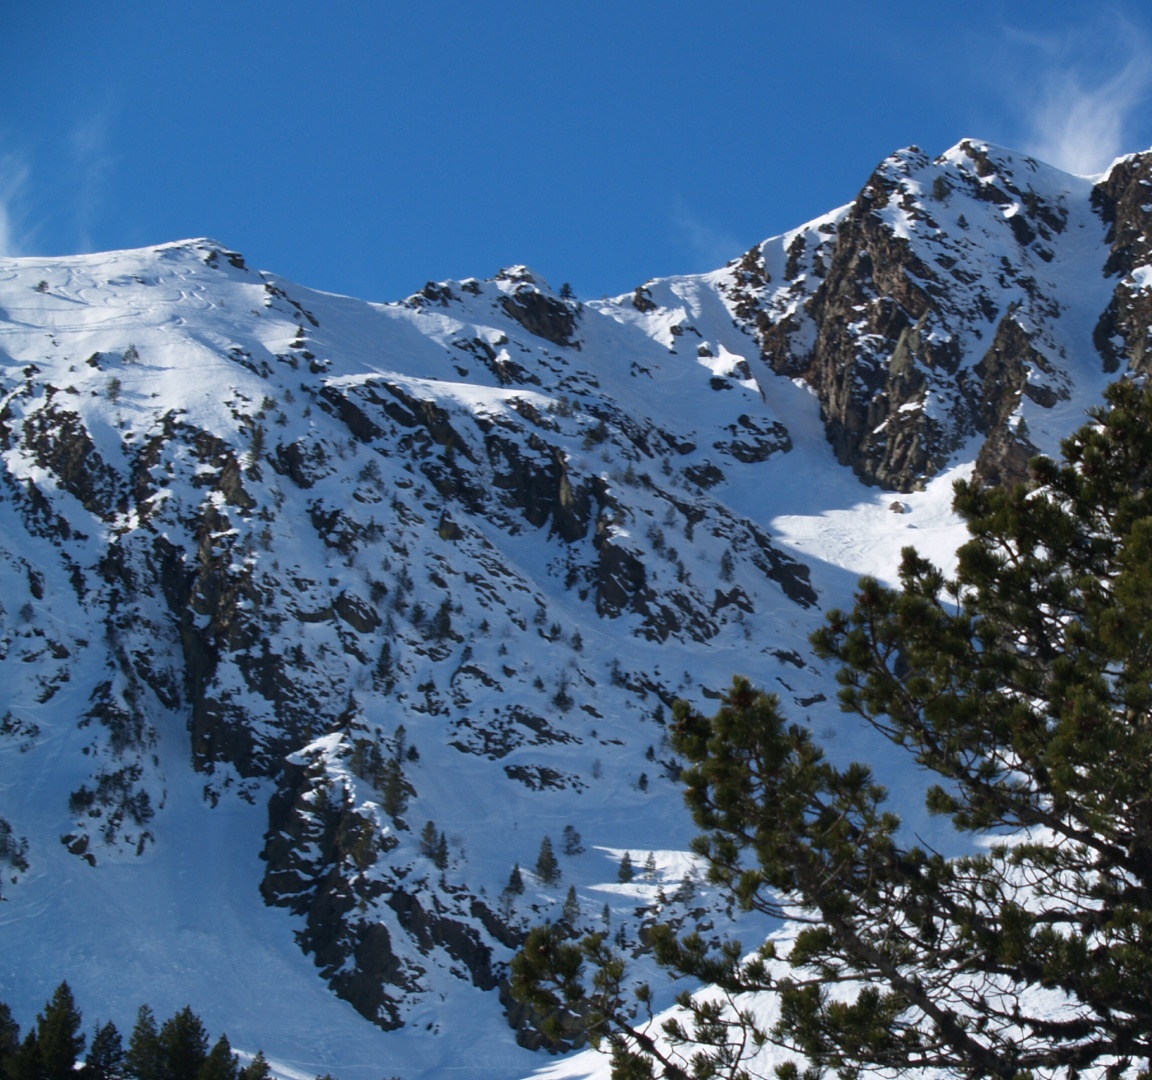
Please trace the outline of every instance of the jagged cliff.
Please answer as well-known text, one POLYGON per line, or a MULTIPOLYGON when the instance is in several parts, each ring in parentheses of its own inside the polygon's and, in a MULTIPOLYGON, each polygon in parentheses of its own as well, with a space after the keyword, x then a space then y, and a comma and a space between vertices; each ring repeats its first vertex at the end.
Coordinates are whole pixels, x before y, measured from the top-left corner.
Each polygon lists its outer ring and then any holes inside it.
POLYGON ((0 792, 2 892, 14 904, 63 858, 97 875, 124 863, 147 866, 174 826, 169 792, 188 768, 207 807, 250 807, 264 822, 262 901, 292 913, 294 937, 331 988, 377 1026, 397 1030, 468 987, 500 1007, 507 959, 532 921, 565 917, 575 928, 606 924, 637 951, 656 916, 719 926, 727 917, 673 850, 686 832, 663 726, 678 695, 704 702, 738 669, 773 684, 808 723, 837 724, 827 676, 807 653, 806 634, 852 580, 827 568, 852 562, 779 534, 801 501, 812 518, 826 487, 829 511, 872 497, 836 473, 819 441, 862 482, 907 495, 965 460, 990 484, 1021 478, 1029 456, 1074 428, 1109 376, 1144 369, 1150 318, 1147 215, 1152 154, 1123 159, 1096 185, 993 147, 966 141, 934 161, 914 147, 884 160, 852 203, 701 276, 655 279, 617 299, 580 303, 521 266, 484 280, 432 283, 400 303, 377 305, 315 292, 247 267, 241 255, 207 239, 69 260, 0 260, 0 526, 0 659, 6 691, 0 734, 7 775, 30 778, 0 792), (559 848, 566 825, 583 838, 560 858, 577 910, 561 910, 565 891, 529 874, 545 836, 559 848), (641 884, 614 882, 621 855, 663 851, 641 884), (517 863, 533 885, 522 894, 506 887, 517 863))

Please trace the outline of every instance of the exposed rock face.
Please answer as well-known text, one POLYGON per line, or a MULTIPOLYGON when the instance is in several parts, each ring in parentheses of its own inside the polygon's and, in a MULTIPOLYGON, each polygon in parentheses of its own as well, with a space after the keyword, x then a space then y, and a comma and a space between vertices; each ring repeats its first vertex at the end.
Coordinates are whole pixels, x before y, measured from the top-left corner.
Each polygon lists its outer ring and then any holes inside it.
MULTIPOLYGON (((675 806, 674 764, 643 756, 661 734, 630 732, 667 709, 686 679, 635 673, 628 650, 657 644, 675 658, 703 642, 749 641, 748 619, 816 603, 807 568, 723 500, 724 484, 789 452, 787 428, 765 408, 744 356, 679 355, 668 346, 680 334, 642 331, 619 350, 636 361, 623 386, 616 356, 584 359, 577 333, 588 313, 519 267, 490 281, 430 285, 400 306, 358 309, 357 353, 323 299, 255 274, 219 246, 198 242, 126 255, 135 296, 118 293, 101 267, 71 276, 97 303, 48 294, 46 303, 72 303, 91 324, 81 338, 91 362, 74 364, 67 335, 45 356, 38 338, 5 370, 0 435, 6 458, 1 505, 10 527, 41 539, 35 564, 15 551, 3 554, 4 606, 3 669, 16 678, 13 700, 49 700, 63 685, 80 708, 59 720, 84 732, 61 850, 99 869, 109 857, 147 852, 166 820, 164 760, 190 759, 209 805, 271 791, 263 898, 300 916, 299 942, 330 986, 375 1024, 393 1029, 449 979, 488 992, 504 985, 507 959, 534 914, 500 891, 515 859, 530 866, 540 834, 493 871, 491 857, 471 866, 464 852, 491 844, 442 790, 439 774, 464 769, 471 787, 510 799, 516 821, 522 799, 576 796, 592 787, 591 769, 629 775, 623 790, 665 789, 675 806), (152 283, 165 283, 164 296, 210 294, 212 304, 179 312, 162 330, 139 326, 137 344, 122 340, 119 307, 148 308, 152 283), (718 402, 687 429, 653 408, 653 389, 674 377, 718 402), (183 365, 210 372, 208 393, 184 397, 156 375, 183 365), (430 852, 414 826, 435 818, 465 823, 430 852), (584 642, 604 622, 611 652, 584 642), (205 356, 202 340, 227 342, 205 356), (77 630, 50 636, 43 623, 77 630), (169 328, 191 322, 186 340, 169 328)), ((0 733, 37 753, 38 725, 10 715, 0 733)), ((620 933, 637 936, 635 905, 618 915, 620 933)), ((729 346, 747 341, 724 315, 719 325, 729 346)))
POLYGON ((1104 272, 1118 280, 1110 302, 1096 326, 1095 342, 1105 361, 1106 371, 1117 371, 1126 363, 1141 373, 1149 371, 1148 346, 1149 331, 1152 327, 1152 299, 1145 274, 1152 257, 1152 152, 1130 156, 1118 162, 1094 190, 1094 202, 1107 225, 1110 250, 1104 272))
MULTIPOLYGON (((655 846, 686 830, 662 723, 678 695, 707 703, 737 665, 768 672, 803 717, 827 707, 827 676, 802 649, 821 603, 807 566, 775 537, 775 491, 795 489, 794 449, 836 474, 823 443, 794 426, 788 407, 815 394, 834 458, 868 483, 911 492, 965 453, 984 483, 1012 483, 1077 420, 1107 371, 1149 369, 1152 154, 1122 160, 1097 188, 1010 152, 967 141, 935 161, 912 147, 884 161, 852 203, 707 275, 651 280, 623 297, 580 304, 520 266, 483 281, 431 283, 398 305, 370 305, 310 292, 249 269, 240 256, 207 241, 40 264, 9 260, 0 281, 6 352, 0 359, 0 670, 13 705, 0 717, 0 739, 30 771, 58 767, 65 786, 46 821, 68 813, 52 855, 92 866, 148 853, 166 827, 171 762, 189 761, 207 803, 270 798, 263 897, 299 917, 298 940, 329 985, 372 1022, 390 1030, 458 985, 499 996, 525 926, 560 913, 552 885, 534 880, 523 895, 510 882, 576 814, 607 835, 596 855, 655 846)), ((569 854, 565 869, 586 905, 573 932, 605 925, 638 950, 653 906, 616 898, 602 915, 604 870, 569 854)), ((0 798, 6 900, 35 858, 35 820, 21 820, 4 800, 0 798)), ((686 886, 679 912, 707 911, 686 886)))
MULTIPOLYGON (((966 141, 934 162, 916 148, 898 152, 880 166, 851 206, 794 234, 754 249, 733 266, 729 297, 735 314, 753 330, 773 371, 806 379, 820 396, 829 439, 839 459, 867 482, 907 491, 940 470, 965 439, 977 434, 991 441, 984 455, 986 475, 1017 476, 1020 468, 995 468, 990 462, 1026 452, 1026 443, 1005 426, 1023 394, 1044 409, 1066 399, 1070 368, 1085 362, 1082 324, 1073 327, 1067 313, 1080 305, 1068 283, 1083 283, 1098 296, 1103 274, 1126 272, 1146 258, 1145 155, 1120 164, 1095 193, 1031 160, 966 141), (1099 232, 1101 214, 1110 224, 1110 253, 1083 241, 1084 231, 1099 232)), ((1094 337, 1108 370, 1117 370, 1123 355, 1139 366, 1151 308, 1142 287, 1121 281, 1094 337)))

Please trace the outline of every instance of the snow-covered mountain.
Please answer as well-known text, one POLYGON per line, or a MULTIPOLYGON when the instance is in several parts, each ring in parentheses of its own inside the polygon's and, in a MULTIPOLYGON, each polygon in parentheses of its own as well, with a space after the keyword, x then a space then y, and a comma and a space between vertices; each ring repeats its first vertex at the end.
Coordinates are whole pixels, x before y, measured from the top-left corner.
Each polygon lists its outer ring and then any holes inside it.
MULTIPOLYGON (((248 267, 241 255, 207 239, 73 258, 0 260, 0 670, 0 995, 26 1024, 62 977, 87 1013, 128 1027, 142 1000, 166 1015, 189 1001, 209 1026, 303 1074, 515 1077, 538 1067, 530 1019, 505 994, 506 964, 528 926, 547 919, 609 930, 642 955, 645 924, 670 919, 751 940, 769 928, 735 919, 694 870, 665 724, 678 696, 705 707, 738 671, 773 689, 838 755, 892 758, 835 708, 832 675, 809 655, 807 636, 864 572, 890 577, 904 543, 946 562, 960 537, 948 507, 951 478, 974 470, 989 483, 1017 478, 1036 449, 1051 453, 1120 371, 1142 368, 1152 314, 1152 153, 1123 159, 1095 184, 989 145, 965 141, 934 161, 914 147, 884 161, 852 203, 702 275, 655 279, 616 299, 582 302, 521 266, 484 280, 432 283, 400 303, 374 304, 314 291, 248 267), (555 883, 534 873, 545 839, 559 860, 555 883), (619 881, 625 852, 637 874, 619 881)), ((907 774, 901 809, 922 834, 940 826, 921 817, 907 774)))

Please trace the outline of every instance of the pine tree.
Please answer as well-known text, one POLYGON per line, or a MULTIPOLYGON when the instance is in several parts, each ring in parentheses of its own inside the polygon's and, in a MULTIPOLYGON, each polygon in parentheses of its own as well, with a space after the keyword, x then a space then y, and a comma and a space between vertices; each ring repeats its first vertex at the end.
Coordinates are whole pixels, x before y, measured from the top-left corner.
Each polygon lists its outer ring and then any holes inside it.
POLYGON ((28 1032, 20 1046, 7 1060, 5 1076, 6 1080, 46 1080, 42 1064, 36 1030, 32 1028, 28 1032))
POLYGON ((439 836, 438 831, 433 820, 428 820, 421 830, 419 848, 420 854, 431 859, 435 857, 439 836))
POLYGON ((449 862, 449 849, 446 834, 442 831, 439 836, 433 856, 433 860, 438 869, 443 870, 447 869, 449 862))
POLYGON ((586 850, 582 842, 582 837, 572 824, 567 824, 563 831, 563 840, 562 849, 564 854, 569 857, 577 856, 584 853, 586 850))
POLYGON ((197 1080, 238 1080, 239 1068, 239 1061, 232 1049, 226 1034, 222 1034, 212 1047, 198 1073, 197 1080))
POLYGON ((926 804, 972 840, 973 854, 955 859, 908 844, 868 766, 830 764, 805 727, 786 722, 776 697, 737 677, 712 718, 677 703, 672 744, 688 761, 685 796, 703 835, 693 844, 717 882, 742 906, 784 919, 803 917, 787 957, 768 942, 749 958, 734 942, 717 951, 659 926, 650 934, 657 959, 674 972, 718 985, 728 997, 751 992, 777 996, 775 1021, 684 998, 685 1013, 655 1041, 645 1026, 635 1026, 622 988, 624 960, 596 934, 577 945, 533 931, 512 967, 514 992, 546 1014, 585 1024, 595 1040, 609 1034, 618 1075, 737 1075, 745 1048, 773 1043, 791 1057, 775 1068, 780 1079, 929 1070, 963 1077, 1147 1077, 1152 1051, 1152 469, 1152 392, 1128 381, 1109 388, 1106 409, 1063 445, 1064 462, 1036 460, 1031 483, 1009 490, 958 483, 955 506, 971 533, 951 579, 912 549, 905 550, 897 590, 863 578, 851 612, 833 612, 814 640, 818 653, 841 663, 842 702, 938 778, 926 804))
POLYGON ((504 891, 508 895, 521 895, 524 891, 524 885, 522 873, 517 862, 513 867, 507 884, 504 891))
POLYGON ((159 1031, 153 1011, 149 1006, 143 1005, 138 1009, 137 1019, 130 1038, 125 1058, 125 1075, 131 1080, 164 1080, 161 1050, 159 1042, 159 1031))
POLYGON ((390 758, 383 764, 381 781, 379 785, 381 791, 383 808, 398 826, 402 825, 401 816, 407 808, 408 800, 407 785, 400 762, 394 758, 390 758))
POLYGON ((10 1008, 6 1003, 0 1002, 0 1077, 6 1077, 8 1073, 7 1063, 17 1054, 20 1048, 19 1033, 19 1026, 13 1017, 10 1008))
POLYGON ((81 1071, 84 1080, 115 1080, 123 1075, 125 1054, 120 1033, 112 1021, 97 1026, 87 1053, 84 1067, 81 1071))
POLYGON ((629 883, 634 879, 635 873, 633 862, 630 853, 626 851, 621 859, 618 869, 618 882, 623 883, 629 883))
POLYGON ((269 1080, 272 1076, 270 1067, 262 1051, 258 1051, 254 1058, 240 1072, 240 1080, 269 1080))
POLYGON ((577 893, 574 885, 569 887, 563 907, 562 912, 562 917, 564 921, 570 927, 574 927, 581 914, 581 909, 577 893))
POLYGON ((561 875, 559 864, 554 853, 552 843, 549 837, 545 836, 542 841, 535 867, 535 871, 537 876, 544 885, 555 885, 560 879, 561 875))
POLYGON ((75 1003, 72 992, 67 982, 61 982, 43 1011, 37 1018, 36 1038, 40 1066, 44 1080, 71 1080, 78 1057, 85 1047, 86 1037, 81 1033, 82 1017, 75 1003))
POLYGON ((158 1042, 165 1080, 195 1080, 208 1055, 208 1034, 200 1018, 187 1005, 161 1026, 158 1037, 158 1042))

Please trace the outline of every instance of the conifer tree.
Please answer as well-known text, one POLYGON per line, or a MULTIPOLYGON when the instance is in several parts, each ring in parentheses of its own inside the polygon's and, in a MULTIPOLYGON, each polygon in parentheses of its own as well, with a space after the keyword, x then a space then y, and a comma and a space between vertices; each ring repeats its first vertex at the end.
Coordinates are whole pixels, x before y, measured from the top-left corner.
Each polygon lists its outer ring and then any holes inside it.
POLYGON ((6 1080, 44 1080, 44 1073, 40 1053, 36 1030, 33 1026, 28 1032, 17 1050, 11 1055, 6 1063, 6 1080))
POLYGON ((630 883, 633 879, 635 874, 634 865, 630 853, 626 851, 622 857, 618 867, 618 882, 623 883, 630 883))
POLYGON ((439 836, 433 856, 434 863, 438 869, 443 870, 447 869, 449 862, 449 849, 446 834, 442 831, 439 836))
POLYGON ((419 848, 421 855, 431 859, 435 857, 439 836, 438 831, 433 820, 428 820, 421 830, 419 848))
POLYGON ((555 885, 560 879, 561 875, 559 864, 553 850, 551 839, 546 836, 542 840, 535 868, 536 875, 544 885, 555 885))
POLYGON ((524 885, 522 873, 517 862, 513 867, 507 884, 504 891, 509 895, 521 895, 524 891, 524 885))
POLYGON ((208 1034, 200 1019, 187 1004, 161 1026, 158 1037, 158 1045, 165 1080, 195 1080, 208 1055, 208 1034))
POLYGON ((75 1003, 72 992, 67 982, 61 982, 43 1011, 37 1018, 36 1040, 41 1073, 45 1080, 71 1080, 78 1056, 84 1049, 86 1038, 81 1032, 82 1016, 75 1003))
POLYGON ((575 885, 569 887, 563 907, 562 912, 562 917, 564 921, 570 927, 574 927, 581 914, 581 909, 575 885))
POLYGON ((84 1080, 116 1080, 123 1075, 125 1054, 120 1033, 113 1022, 109 1021, 96 1028, 86 1056, 84 1067, 81 1071, 84 1080))
POLYGON ((11 1009, 6 1003, 0 1002, 0 1078, 8 1077, 8 1064, 20 1049, 19 1032, 19 1025, 12 1016, 11 1009))
POLYGON ((237 1056, 233 1052, 226 1034, 222 1034, 212 1047, 198 1073, 197 1080, 237 1080, 239 1072, 239 1064, 237 1056))
POLYGON ((272 1075, 270 1067, 262 1051, 258 1050, 257 1054, 240 1072, 240 1080, 270 1080, 272 1075))
POLYGON ((571 857, 577 856, 585 852, 585 848, 580 834, 573 825, 567 824, 563 831, 563 841, 562 850, 565 855, 571 857))
POLYGON ((1147 1078, 1152 1057, 1152 478, 1152 391, 1126 381, 1109 388, 1107 406, 1063 446, 1064 461, 1035 460, 1032 483, 1007 490, 957 484, 955 506, 971 533, 951 579, 912 549, 905 549, 897 590, 863 578, 851 612, 832 612, 814 641, 819 653, 841 663, 841 702, 938 778, 926 805, 972 839, 972 854, 953 858, 909 844, 868 766, 830 764, 805 727, 786 722, 776 698, 738 677, 711 718, 680 702, 674 712, 673 747, 688 760, 685 797, 703 834, 694 844, 716 882, 744 908, 802 921, 787 954, 770 941, 749 957, 737 942, 712 951, 700 937, 653 928, 655 957, 675 972, 716 986, 730 999, 749 992, 776 996, 776 1018, 683 997, 684 1012, 659 1034, 644 1022, 651 993, 625 994, 624 959, 595 934, 578 944, 559 940, 547 926, 532 932, 512 968, 514 992, 560 1026, 577 1023, 612 1047, 616 1076, 756 1076, 745 1056, 774 1043, 779 1080, 929 1070, 970 1078, 1076 1077, 1090 1070, 1108 1080, 1147 1078))
POLYGON ((153 1011, 148 1005, 143 1005, 138 1009, 137 1017, 125 1056, 125 1075, 131 1080, 164 1080, 162 1072, 162 1058, 159 1040, 159 1031, 153 1011))

